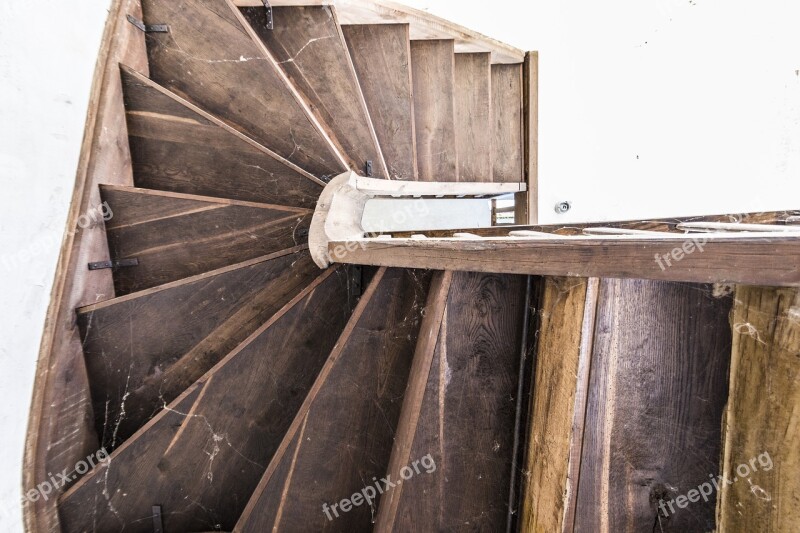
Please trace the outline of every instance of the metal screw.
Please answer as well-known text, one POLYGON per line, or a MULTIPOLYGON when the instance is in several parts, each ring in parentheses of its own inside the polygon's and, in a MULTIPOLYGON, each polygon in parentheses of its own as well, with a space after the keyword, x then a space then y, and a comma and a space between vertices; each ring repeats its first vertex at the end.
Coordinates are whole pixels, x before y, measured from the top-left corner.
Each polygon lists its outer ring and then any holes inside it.
POLYGON ((557 203, 555 207, 555 212, 559 214, 562 214, 568 212, 571 208, 571 203, 568 201, 564 201, 557 203))

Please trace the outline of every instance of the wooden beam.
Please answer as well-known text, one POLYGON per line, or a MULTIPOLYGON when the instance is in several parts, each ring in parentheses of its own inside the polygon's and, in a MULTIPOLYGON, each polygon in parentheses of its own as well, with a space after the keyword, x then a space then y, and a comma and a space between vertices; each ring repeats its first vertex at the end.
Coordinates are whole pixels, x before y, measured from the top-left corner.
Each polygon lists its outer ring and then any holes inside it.
MULTIPOLYGON (((523 71, 524 117, 524 130, 525 180, 528 186, 527 196, 524 200, 527 207, 527 219, 525 223, 533 225, 538 223, 539 216, 538 211, 538 173, 539 169, 538 152, 538 103, 539 63, 538 52, 533 51, 526 54, 523 71)), ((520 214, 516 223, 523 223, 521 218, 522 208, 520 208, 520 214)), ((523 198, 519 197, 517 203, 522 203, 523 198)))
POLYGON ((720 236, 706 238, 701 250, 696 244, 693 248, 685 244, 694 242, 691 237, 677 235, 670 239, 634 238, 629 236, 544 238, 517 238, 470 240, 460 239, 391 239, 387 240, 365 239, 347 242, 329 242, 329 253, 339 262, 371 265, 539 275, 594 277, 639 278, 676 281, 721 282, 783 286, 800 285, 800 238, 720 236), (688 254, 682 250, 694 250, 688 254))
POLYGON ((733 338, 729 400, 724 421, 725 442, 722 457, 722 476, 731 483, 719 481, 720 493, 717 511, 718 532, 723 533, 762 531, 796 531, 800 516, 800 509, 797 504, 800 499, 800 448, 797 443, 800 439, 800 389, 798 381, 798 356, 800 352, 800 290, 768 287, 740 287, 736 289, 732 320, 733 338))

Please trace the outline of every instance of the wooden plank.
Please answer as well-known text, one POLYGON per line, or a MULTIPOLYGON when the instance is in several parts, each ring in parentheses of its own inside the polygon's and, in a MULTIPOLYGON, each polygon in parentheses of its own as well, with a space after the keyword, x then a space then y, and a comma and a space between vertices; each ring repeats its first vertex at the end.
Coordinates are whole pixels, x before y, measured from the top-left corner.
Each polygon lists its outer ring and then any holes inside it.
POLYGON ((419 410, 418 422, 406 457, 393 456, 391 465, 405 467, 425 458, 432 467, 408 478, 403 469, 389 471, 389 479, 403 482, 391 490, 396 507, 386 512, 380 511, 375 530, 379 532, 392 531, 451 531, 455 530, 496 531, 505 530, 509 505, 508 497, 512 474, 514 434, 523 325, 527 307, 525 299, 526 278, 491 274, 456 273, 453 278, 432 363, 422 370, 426 383, 424 395, 418 408, 419 397, 407 396, 410 411, 419 410))
POLYGON ((167 91, 130 69, 123 67, 121 73, 125 95, 126 113, 135 183, 138 187, 225 198, 308 208, 313 208, 321 191, 321 182, 253 141, 244 139, 216 119, 191 108, 186 101, 167 91))
MULTIPOLYGON (((522 65, 492 65, 491 70, 492 104, 493 113, 492 117, 493 131, 492 147, 493 181, 500 182, 524 182, 524 137, 522 65)), ((518 223, 528 223, 527 219, 518 223)))
POLYGON ((437 41, 411 41, 411 57, 414 103, 416 145, 419 180, 426 181, 458 181, 458 155, 456 147, 454 67, 455 57, 452 40, 439 40, 437 41))
POLYGON ((350 168, 363 172, 367 161, 372 161, 374 176, 387 177, 388 173, 352 62, 334 10, 331 6, 319 6, 273 7, 274 29, 267 29, 264 23, 264 4, 255 8, 243 8, 242 13, 307 103, 331 139, 345 158, 350 168))
POLYGON ((179 94, 248 135, 283 157, 319 178, 336 175, 346 169, 345 162, 299 95, 276 64, 274 59, 255 35, 237 8, 225 0, 188 0, 179 4, 168 0, 143 0, 144 13, 147 24, 164 23, 169 25, 169 33, 147 33, 148 54, 152 78, 158 83, 179 94))
POLYGON ((381 269, 372 279, 348 325, 328 360, 238 524, 235 531, 295 531, 301 523, 303 529, 318 531, 369 530, 380 499, 373 478, 383 477, 386 471, 423 313, 430 274, 408 270, 381 269), (360 492, 370 487, 357 501, 362 502, 348 510, 340 505, 341 500, 360 492))
POLYGON ((470 182, 491 182, 493 169, 492 152, 494 132, 492 127, 493 117, 490 57, 488 53, 455 54, 455 99, 456 147, 458 155, 458 171, 459 181, 470 182))
MULTIPOLYGON (((118 63, 124 62, 146 73, 148 68, 143 34, 126 20, 126 14, 141 18, 139 0, 114 0, 109 7, 109 15, 101 42, 88 103, 88 110, 73 192, 39 353, 26 440, 23 474, 23 491, 27 493, 49 479, 50 473, 73 469, 77 462, 97 451, 97 438, 90 423, 91 413, 88 384, 82 354, 79 332, 73 317, 75 307, 113 296, 113 283, 109 271, 88 272, 85 265, 93 257, 106 256, 108 252, 103 224, 84 228, 79 226, 80 217, 101 204, 97 183, 133 184, 118 63)), ((54 496, 28 503, 23 511, 27 531, 58 531, 59 527, 54 496)))
POLYGON ((708 238, 701 253, 699 248, 668 265, 662 260, 661 267, 655 259, 676 250, 681 251, 684 244, 693 243, 692 238, 667 240, 633 238, 629 236, 613 237, 587 237, 577 238, 515 238, 491 240, 395 239, 383 240, 363 239, 356 244, 331 240, 328 250, 337 262, 367 265, 557 276, 639 278, 662 280, 715 283, 719 282, 784 286, 800 285, 800 239, 787 237, 708 238))
POLYGON ((664 513, 659 503, 686 494, 716 473, 721 449, 721 421, 728 391, 728 374, 731 333, 728 317, 732 302, 730 296, 715 292, 710 285, 684 284, 631 280, 603 280, 600 285, 586 420, 574 530, 607 532, 662 531, 714 531, 714 495, 673 512, 664 513))
POLYGON ((78 310, 78 315, 92 396, 96 428, 102 446, 110 452, 131 436, 166 405, 170 403, 308 285, 319 272, 306 250, 290 249, 268 256, 78 310))
POLYGON ((726 481, 719 481, 718 531, 726 533, 757 531, 796 531, 800 511, 796 504, 800 496, 800 449, 797 445, 800 435, 797 407, 800 403, 800 390, 798 386, 797 359, 800 352, 800 292, 796 289, 738 286, 736 290, 732 319, 733 339, 729 398, 723 426, 724 438, 721 473, 726 481))
POLYGON ((525 470, 520 530, 524 532, 547 531, 572 531, 575 495, 577 491, 583 435, 597 296, 598 279, 562 278, 544 278, 541 301, 538 305, 539 326, 527 453, 525 470))
POLYGON ((527 224, 537 224, 539 216, 538 177, 539 164, 538 159, 538 132, 539 110, 538 96, 539 78, 539 67, 538 52, 527 52, 523 67, 523 101, 524 131, 524 170, 525 180, 528 186, 526 203, 528 216, 527 224))
POLYGON ((165 531, 231 530, 261 477, 345 325, 354 306, 349 275, 343 268, 325 272, 273 317, 111 455, 108 461, 95 469, 65 494, 58 503, 65 531, 108 531, 112 530, 149 531, 152 505, 162 506, 165 531))
POLYGON ((110 206, 113 216, 106 224, 110 253, 113 260, 136 258, 139 262, 138 266, 114 269, 114 280, 117 294, 127 294, 265 255, 303 243, 306 239, 297 232, 310 224, 309 211, 301 209, 132 188, 103 186, 101 191, 102 197, 110 206))
POLYGON ((390 179, 401 180, 414 180, 418 179, 410 56, 410 44, 408 24, 386 24, 382 25, 344 25, 342 29, 365 99, 374 128, 386 162, 390 179))

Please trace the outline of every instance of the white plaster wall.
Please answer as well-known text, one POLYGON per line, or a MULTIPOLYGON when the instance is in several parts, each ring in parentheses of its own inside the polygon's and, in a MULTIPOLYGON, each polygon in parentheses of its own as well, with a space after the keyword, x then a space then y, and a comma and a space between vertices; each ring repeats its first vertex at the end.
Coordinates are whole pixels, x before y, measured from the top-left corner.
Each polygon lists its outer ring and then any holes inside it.
POLYGON ((3 399, 0 406, 0 532, 22 531, 20 503, 22 457, 33 379, 43 325, 75 176, 94 66, 110 0, 81 0, 77 2, 50 0, 4 0, 0 5, 0 284, 3 300, 0 306, 0 376, 3 399))
MULTIPOLYGON (((800 166, 800 33, 796 29, 800 7, 795 0, 665 0, 643 1, 543 0, 405 0, 410 3, 525 49, 540 50, 540 209, 542 222, 619 219, 792 208, 799 208, 800 166), (553 205, 560 200, 570 200, 574 207, 567 215, 555 215, 553 205)), ((0 371, 4 398, 0 405, 0 531, 21 531, 18 503, 22 452, 37 352, 76 168, 92 76, 109 0, 54 1, 5 0, 0 5, 0 280, 4 301, 0 311, 0 371), (7 262, 4 255, 28 253, 7 262)))

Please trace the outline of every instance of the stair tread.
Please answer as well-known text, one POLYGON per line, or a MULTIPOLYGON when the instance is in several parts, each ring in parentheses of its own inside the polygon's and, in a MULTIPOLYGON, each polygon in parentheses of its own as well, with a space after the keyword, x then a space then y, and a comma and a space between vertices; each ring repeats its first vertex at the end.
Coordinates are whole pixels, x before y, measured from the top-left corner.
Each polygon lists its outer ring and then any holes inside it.
POLYGON ((493 167, 493 182, 525 182, 523 167, 524 158, 523 137, 523 105, 522 64, 509 64, 507 65, 492 65, 491 76, 493 115, 492 159, 493 167))
POLYGON ((168 0, 143 0, 144 20, 149 24, 164 23, 169 25, 169 33, 147 33, 147 43, 151 78, 249 135, 268 148, 319 178, 336 175, 346 170, 344 162, 320 129, 278 69, 269 54, 251 33, 248 25, 237 8, 225 0, 188 0, 178 3, 168 0))
POLYGON ((458 181, 458 156, 456 148, 455 115, 454 42, 450 40, 430 40, 428 41, 411 41, 411 61, 414 99, 415 139, 419 177, 420 181, 458 181))
POLYGON ((401 469, 431 453, 436 467, 433 474, 417 475, 395 488, 383 498, 376 524, 377 531, 450 531, 464 529, 487 531, 505 531, 509 506, 508 498, 512 473, 516 404, 522 347, 523 325, 527 310, 525 277, 493 274, 453 273, 437 339, 433 353, 428 352, 430 364, 416 366, 410 380, 417 384, 414 395, 409 391, 404 400, 401 426, 407 429, 410 422, 416 422, 409 431, 398 434, 389 472, 393 480, 401 479, 401 469))
MULTIPOLYGON (((306 530, 323 531, 333 517, 323 513, 322 504, 334 504, 374 483, 373 478, 385 475, 422 316, 431 274, 401 269, 381 269, 375 275, 302 408, 237 525, 237 531, 277 531, 294 530, 301 522, 306 530)), ((374 489, 375 497, 371 504, 363 505, 335 519, 335 530, 370 530, 379 495, 374 489)))
POLYGON ((492 115, 491 62, 489 53, 455 54, 455 89, 456 147, 458 155, 458 181, 471 182, 492 182, 492 154, 493 138, 492 115))
POLYGON ((371 25, 343 25, 342 29, 361 87, 372 122, 388 168, 390 179, 413 180, 418 179, 414 132, 414 112, 411 76, 409 28, 407 24, 375 24, 371 25))
POLYGON ((113 216, 106 223, 106 231, 112 260, 138 258, 138 266, 115 269, 113 273, 116 293, 122 295, 167 283, 305 243, 307 237, 297 232, 310 224, 310 211, 305 209, 203 197, 192 195, 114 186, 101 186, 101 197, 110 206, 113 216))
POLYGON ((298 6, 273 8, 274 29, 268 30, 264 23, 264 6, 257 8, 243 8, 241 12, 270 51, 279 65, 308 104, 345 158, 351 169, 363 170, 367 161, 373 161, 373 172, 375 177, 387 177, 385 165, 347 48, 332 6, 298 6))
POLYGON ((349 270, 333 269, 325 272, 273 317, 113 453, 107 462, 97 467, 64 494, 59 501, 61 521, 66 531, 116 530, 123 526, 137 532, 151 526, 151 505, 162 506, 165 531, 232 529, 335 343, 354 306, 349 270))
POLYGON ((169 287, 121 298, 79 310, 77 317, 91 390, 97 432, 102 446, 110 451, 123 442, 245 339, 316 277, 318 272, 307 250, 295 248, 209 274, 193 277, 169 287))
POLYGON ((139 187, 225 198, 308 208, 313 208, 324 183, 231 128, 218 119, 203 112, 178 96, 138 73, 122 65, 121 73, 126 109, 126 116, 135 184, 139 187))

